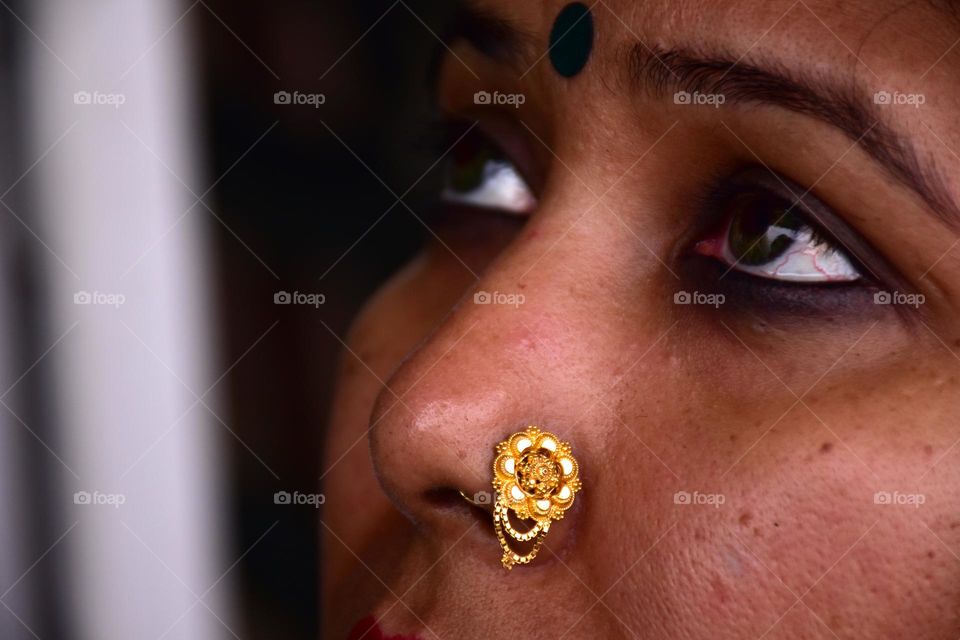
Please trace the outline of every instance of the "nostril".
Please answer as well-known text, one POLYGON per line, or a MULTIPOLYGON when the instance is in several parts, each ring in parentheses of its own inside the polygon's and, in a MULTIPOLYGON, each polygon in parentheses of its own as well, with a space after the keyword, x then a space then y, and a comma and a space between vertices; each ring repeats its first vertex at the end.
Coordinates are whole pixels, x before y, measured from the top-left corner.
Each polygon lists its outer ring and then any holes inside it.
POLYGON ((435 508, 447 511, 458 515, 475 519, 493 535, 494 531, 492 522, 493 506, 490 494, 486 492, 479 492, 473 496, 462 491, 451 487, 435 487, 424 492, 424 500, 435 508))

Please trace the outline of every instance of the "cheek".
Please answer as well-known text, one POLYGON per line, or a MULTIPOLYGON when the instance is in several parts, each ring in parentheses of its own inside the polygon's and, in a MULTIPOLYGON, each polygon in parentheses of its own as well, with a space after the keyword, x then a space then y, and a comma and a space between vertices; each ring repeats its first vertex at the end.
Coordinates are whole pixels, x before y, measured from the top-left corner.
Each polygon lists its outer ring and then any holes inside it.
POLYGON ((863 372, 835 371, 825 378, 821 392, 805 397, 809 410, 782 389, 757 401, 756 387, 724 390, 740 410, 718 413, 714 395, 699 394, 681 374, 666 374, 673 359, 651 357, 629 387, 643 390, 616 406, 618 415, 598 424, 623 446, 603 452, 603 474, 585 480, 590 488, 583 505, 590 515, 581 536, 594 542, 580 570, 591 573, 602 590, 611 588, 608 602, 614 611, 636 610, 636 620, 660 620, 664 637, 831 637, 830 629, 840 637, 952 637, 960 628, 960 508, 957 431, 947 397, 960 397, 957 389, 946 389, 935 375, 897 363, 867 384, 863 372))
MULTIPOLYGON (((956 578, 960 563, 951 551, 960 541, 960 519, 948 505, 957 504, 956 492, 929 491, 922 506, 874 504, 875 482, 859 463, 834 452, 781 467, 760 482, 745 475, 730 480, 719 493, 725 498, 723 505, 675 503, 676 481, 651 488, 607 482, 592 488, 591 525, 581 535, 595 541, 590 557, 576 571, 590 571, 596 583, 611 591, 606 601, 614 611, 635 611, 635 620, 656 620, 660 637, 832 637, 826 626, 840 637, 947 637, 958 629, 957 604, 960 600, 960 587, 956 578)), ((698 493, 710 496, 710 488, 698 493)))

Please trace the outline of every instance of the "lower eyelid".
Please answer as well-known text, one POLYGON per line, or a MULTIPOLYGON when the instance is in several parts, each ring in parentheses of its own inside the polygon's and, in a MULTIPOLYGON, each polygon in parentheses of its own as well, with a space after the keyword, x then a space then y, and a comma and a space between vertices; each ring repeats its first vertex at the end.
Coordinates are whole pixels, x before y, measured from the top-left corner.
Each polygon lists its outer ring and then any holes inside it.
POLYGON ((714 258, 698 254, 690 254, 681 258, 679 267, 681 278, 689 282, 686 286, 701 293, 723 294, 725 301, 719 311, 726 313, 734 313, 750 311, 796 317, 822 318, 831 315, 853 315, 868 318, 879 317, 886 309, 875 304, 874 296, 879 289, 862 281, 809 284, 765 278, 734 270, 714 258))

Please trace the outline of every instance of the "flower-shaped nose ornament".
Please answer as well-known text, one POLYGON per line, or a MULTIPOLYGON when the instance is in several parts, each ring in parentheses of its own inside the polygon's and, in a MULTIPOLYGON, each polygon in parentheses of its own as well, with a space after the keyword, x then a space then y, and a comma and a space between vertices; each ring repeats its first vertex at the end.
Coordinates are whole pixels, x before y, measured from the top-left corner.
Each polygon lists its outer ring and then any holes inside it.
POLYGON ((516 564, 528 564, 536 557, 553 520, 559 520, 572 505, 576 494, 581 488, 578 463, 573 456, 570 444, 559 440, 557 436, 532 425, 514 434, 496 446, 493 486, 496 496, 494 508, 494 526, 503 551, 502 564, 508 571, 516 564), (507 537, 518 542, 534 542, 532 548, 525 554, 516 553, 508 543, 507 537), (510 510, 522 521, 534 521, 525 531, 518 531, 510 521, 510 510))

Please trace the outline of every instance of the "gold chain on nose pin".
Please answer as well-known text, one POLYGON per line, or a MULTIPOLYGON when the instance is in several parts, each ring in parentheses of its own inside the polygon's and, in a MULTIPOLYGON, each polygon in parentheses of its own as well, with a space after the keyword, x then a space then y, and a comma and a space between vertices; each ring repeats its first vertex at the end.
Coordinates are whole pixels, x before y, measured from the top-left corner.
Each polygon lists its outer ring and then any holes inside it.
POLYGON ((575 494, 583 487, 578 477, 580 467, 572 454, 571 445, 549 432, 541 431, 537 426, 529 426, 524 430, 514 434, 496 446, 496 456, 493 466, 494 473, 493 486, 495 492, 494 519, 495 530, 503 551, 502 564, 508 571, 516 564, 528 564, 536 557, 553 520, 559 520, 574 502, 575 494), (518 542, 534 541, 532 548, 525 554, 519 554, 510 547, 507 537, 518 542), (510 523, 510 510, 522 521, 534 520, 532 526, 525 531, 519 531, 510 523))

